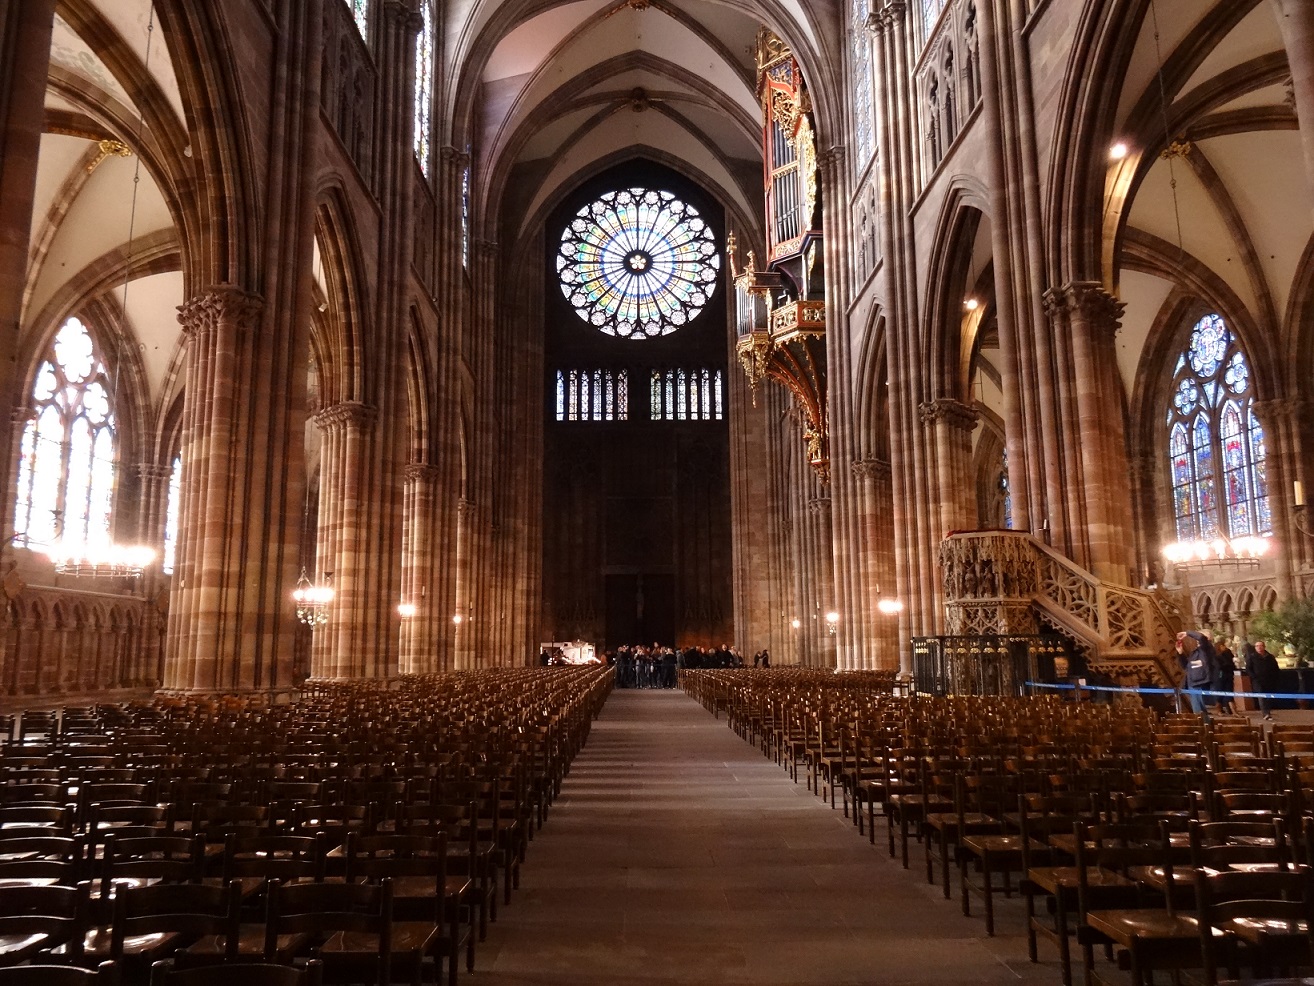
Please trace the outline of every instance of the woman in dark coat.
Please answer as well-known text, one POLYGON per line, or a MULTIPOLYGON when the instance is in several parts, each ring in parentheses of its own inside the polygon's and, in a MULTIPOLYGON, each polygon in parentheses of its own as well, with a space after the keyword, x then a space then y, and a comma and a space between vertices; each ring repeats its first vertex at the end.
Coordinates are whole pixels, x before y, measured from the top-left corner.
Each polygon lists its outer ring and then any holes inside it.
MULTIPOLYGON (((1234 678, 1236 670, 1235 655, 1225 640, 1217 650, 1215 656, 1217 677, 1214 686, 1214 691, 1230 693, 1234 691, 1234 678)), ((1230 695, 1218 695, 1217 702, 1220 713, 1231 715, 1234 711, 1233 702, 1230 695)))

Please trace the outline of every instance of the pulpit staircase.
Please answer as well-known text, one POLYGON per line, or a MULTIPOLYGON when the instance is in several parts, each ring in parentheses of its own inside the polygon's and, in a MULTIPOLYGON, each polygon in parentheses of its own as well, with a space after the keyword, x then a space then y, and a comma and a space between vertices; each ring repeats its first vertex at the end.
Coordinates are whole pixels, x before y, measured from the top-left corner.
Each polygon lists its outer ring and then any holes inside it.
POLYGON ((1088 667, 1126 685, 1173 685, 1181 677, 1174 650, 1175 636, 1189 610, 1189 603, 1161 590, 1151 591, 1103 582, 1028 533, 1003 531, 953 533, 940 544, 940 563, 948 634, 1034 634, 1049 626, 1072 639, 1086 652, 1088 667))

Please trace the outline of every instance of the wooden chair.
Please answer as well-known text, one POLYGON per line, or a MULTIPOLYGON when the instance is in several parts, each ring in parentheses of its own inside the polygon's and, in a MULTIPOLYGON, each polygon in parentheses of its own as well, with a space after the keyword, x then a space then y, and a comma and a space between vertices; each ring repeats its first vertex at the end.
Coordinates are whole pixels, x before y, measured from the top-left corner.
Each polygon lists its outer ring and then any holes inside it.
MULTIPOLYGON (((277 952, 279 937, 287 935, 304 936, 308 941, 308 952, 325 963, 324 973, 326 980, 354 982, 370 981, 382 986, 392 982, 391 967, 394 959, 391 879, 384 878, 379 885, 335 883, 274 884, 271 888, 266 940, 266 959, 271 961, 277 952)), ((402 956, 401 965, 415 972, 414 985, 418 986, 423 956, 432 951, 432 941, 410 942, 411 952, 402 956)))
POLYGON ((1314 871, 1196 873, 1199 937, 1206 986, 1218 986, 1218 967, 1225 962, 1233 972, 1243 965, 1254 969, 1257 975, 1268 976, 1277 968, 1312 964, 1311 938, 1314 934, 1314 871))
POLYGON ((474 972, 475 934, 473 909, 466 904, 471 886, 469 876, 448 875, 446 834, 435 837, 400 835, 353 836, 348 843, 347 882, 377 883, 390 878, 393 890, 393 939, 395 948, 406 940, 424 936, 432 939, 435 957, 441 953, 447 958, 449 983, 455 983, 458 959, 464 948, 468 972, 474 972))
POLYGON ((85 889, 71 886, 8 886, 0 894, 0 966, 12 966, 71 943, 80 944, 85 895, 85 889))

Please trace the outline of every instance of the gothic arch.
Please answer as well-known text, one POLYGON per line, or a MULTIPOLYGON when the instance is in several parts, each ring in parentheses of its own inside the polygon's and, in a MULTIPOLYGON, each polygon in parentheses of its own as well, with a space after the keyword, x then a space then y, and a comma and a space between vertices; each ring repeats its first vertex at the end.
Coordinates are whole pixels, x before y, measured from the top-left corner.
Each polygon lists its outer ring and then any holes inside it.
POLYGON ((358 243, 350 217, 351 213, 339 185, 333 184, 323 191, 316 212, 316 238, 319 243, 327 287, 328 307, 318 325, 325 331, 315 351, 319 361, 321 405, 325 407, 344 401, 369 401, 368 333, 366 329, 367 299, 358 243))
POLYGON ((987 216, 985 191, 976 181, 958 176, 953 181, 941 211, 930 255, 926 292, 925 315, 922 336, 929 381, 927 399, 950 398, 965 402, 969 399, 965 356, 973 351, 973 338, 964 337, 964 329, 969 327, 963 318, 963 304, 979 225, 987 216))
MULTIPOLYGON (((1159 93, 1156 83, 1146 86, 1127 122, 1134 140, 1139 138, 1141 151, 1123 162, 1118 183, 1106 202, 1107 157, 1121 94, 1151 0, 1130 0, 1122 5, 1088 1, 1078 22, 1059 99, 1055 141, 1048 179, 1049 197, 1044 213, 1049 217, 1045 260, 1049 284, 1097 280, 1110 289, 1116 288, 1115 260, 1128 210, 1140 180, 1148 171, 1163 145, 1162 125, 1155 140, 1150 139, 1159 93)), ((1210 52, 1261 0, 1240 0, 1216 6, 1167 57, 1162 69, 1168 98, 1173 100, 1210 52)))
POLYGON ((194 169, 178 168, 179 188, 190 206, 185 211, 189 259, 184 268, 186 293, 189 297, 218 285, 233 285, 250 290, 261 285, 260 237, 264 228, 263 199, 251 163, 255 154, 241 86, 231 53, 238 49, 225 20, 237 9, 200 0, 157 0, 156 6, 188 119, 186 137, 191 142, 177 149, 181 159, 190 147, 194 169))
POLYGON ((863 333, 858 359, 858 380, 856 390, 856 459, 874 457, 889 462, 890 453, 890 434, 886 323, 884 313, 878 305, 873 307, 866 329, 863 333))
POLYGON ((432 439, 430 397, 432 390, 432 377, 424 347, 424 327, 416 310, 412 307, 409 313, 409 330, 407 334, 407 352, 406 381, 409 411, 408 415, 409 423, 407 442, 409 449, 408 461, 414 463, 431 463, 432 439))

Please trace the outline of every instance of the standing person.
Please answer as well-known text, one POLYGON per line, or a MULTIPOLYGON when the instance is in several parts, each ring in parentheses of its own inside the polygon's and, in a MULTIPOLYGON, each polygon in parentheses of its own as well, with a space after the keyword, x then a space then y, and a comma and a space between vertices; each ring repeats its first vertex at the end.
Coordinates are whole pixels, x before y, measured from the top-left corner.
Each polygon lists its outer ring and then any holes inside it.
POLYGON ((1208 698, 1200 692, 1211 689, 1216 679, 1213 646, 1201 631, 1189 631, 1177 634, 1176 647, 1179 662, 1185 674, 1185 685, 1193 711, 1208 719, 1208 698))
MULTIPOLYGON (((1275 657, 1267 651, 1265 640, 1258 640, 1252 645, 1246 645, 1245 654, 1246 672, 1250 679, 1252 691, 1263 693, 1273 692, 1277 689, 1279 668, 1275 657)), ((1261 695, 1258 699, 1260 710, 1264 719, 1272 721, 1273 717, 1271 713, 1271 699, 1265 695, 1261 695)))
POLYGON ((1216 679, 1213 690, 1230 694, 1218 695, 1217 702, 1220 713, 1230 715, 1234 713, 1233 701, 1230 693, 1234 692, 1234 682, 1236 670, 1235 655, 1225 639, 1216 653, 1216 679))

